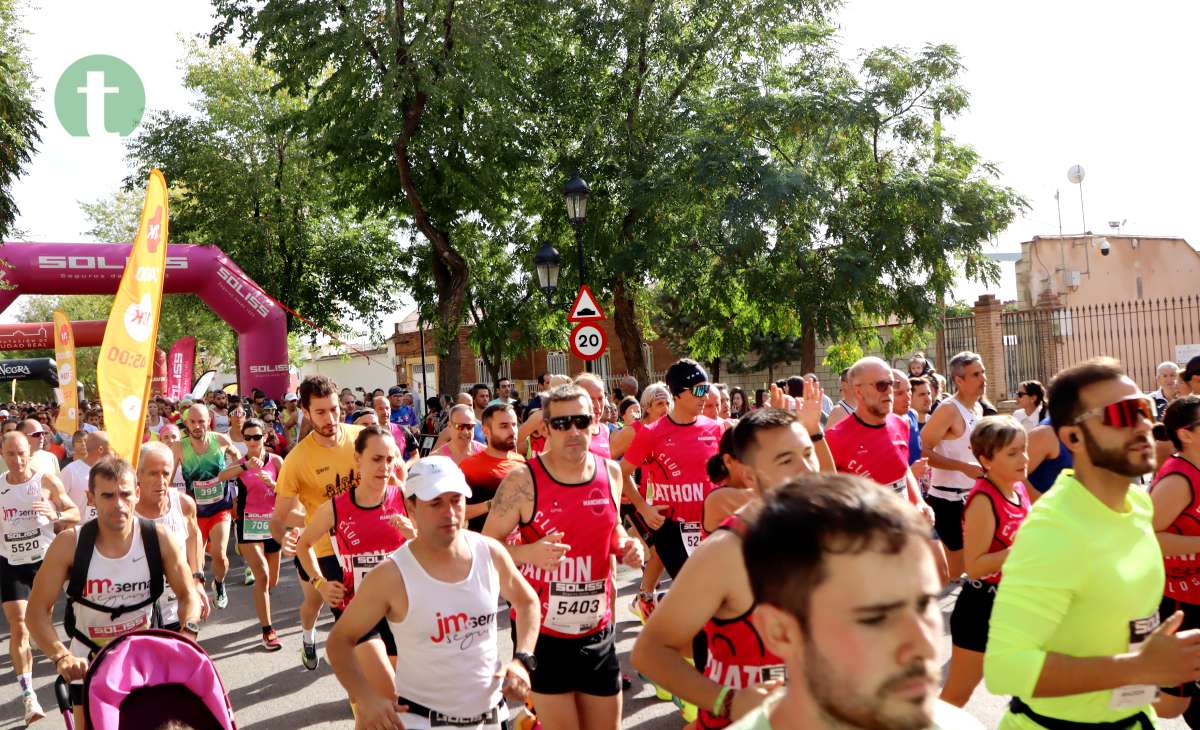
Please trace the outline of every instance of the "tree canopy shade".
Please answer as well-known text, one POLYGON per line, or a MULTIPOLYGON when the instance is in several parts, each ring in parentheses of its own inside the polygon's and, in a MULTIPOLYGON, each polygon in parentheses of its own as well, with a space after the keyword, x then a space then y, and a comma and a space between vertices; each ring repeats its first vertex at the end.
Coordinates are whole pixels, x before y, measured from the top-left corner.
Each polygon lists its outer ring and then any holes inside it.
POLYGON ((22 28, 18 11, 21 4, 15 0, 0 0, 0 239, 11 235, 19 212, 12 194, 12 186, 29 162, 37 144, 41 141, 39 130, 44 126, 41 114, 35 107, 34 77, 27 58, 23 37, 26 33, 22 28))

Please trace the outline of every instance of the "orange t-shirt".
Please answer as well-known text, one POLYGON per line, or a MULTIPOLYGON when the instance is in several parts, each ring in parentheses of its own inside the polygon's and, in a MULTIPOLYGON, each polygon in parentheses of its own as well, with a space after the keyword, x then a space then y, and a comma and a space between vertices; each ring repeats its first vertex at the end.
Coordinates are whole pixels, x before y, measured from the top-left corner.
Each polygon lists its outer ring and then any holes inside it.
MULTIPOLYGON (((493 457, 485 450, 464 459, 459 465, 472 491, 472 495, 467 501, 469 505, 486 501, 492 498, 502 480, 515 466, 525 463, 525 458, 516 452, 508 452, 504 458, 493 457)), ((486 518, 485 514, 469 520, 469 528, 476 531, 481 531, 486 518)))

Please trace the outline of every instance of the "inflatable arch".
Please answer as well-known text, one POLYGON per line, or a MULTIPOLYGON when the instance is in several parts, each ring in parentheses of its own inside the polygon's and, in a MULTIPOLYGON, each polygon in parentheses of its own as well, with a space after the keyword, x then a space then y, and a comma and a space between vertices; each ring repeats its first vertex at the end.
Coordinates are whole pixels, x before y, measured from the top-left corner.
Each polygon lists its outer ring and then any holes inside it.
POLYGON ((51 358, 0 360, 0 380, 40 380, 45 382, 53 388, 57 388, 60 384, 56 361, 51 358))
MULTIPOLYGON (((227 256, 215 245, 170 244, 167 251, 164 293, 192 293, 197 295, 238 334, 239 362, 238 383, 243 393, 259 387, 269 398, 280 400, 289 384, 286 320, 285 312, 227 256)), ((129 244, 9 243, 0 244, 0 311, 6 309, 21 294, 112 294, 116 292, 130 248, 129 244)))

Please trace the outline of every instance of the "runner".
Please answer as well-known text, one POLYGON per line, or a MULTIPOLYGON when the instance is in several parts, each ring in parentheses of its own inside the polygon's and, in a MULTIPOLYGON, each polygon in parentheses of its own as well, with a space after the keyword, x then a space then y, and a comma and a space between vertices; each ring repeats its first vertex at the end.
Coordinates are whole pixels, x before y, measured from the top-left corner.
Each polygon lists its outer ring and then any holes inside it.
POLYGON ((511 405, 498 405, 486 406, 483 412, 482 426, 485 436, 485 449, 463 460, 459 466, 472 490, 472 494, 468 499, 467 515, 469 529, 476 532, 482 531, 491 500, 504 477, 517 466, 525 462, 525 458, 515 451, 516 443, 516 415, 511 405))
POLYGON ((466 459, 483 451, 485 446, 474 440, 473 435, 476 425, 473 409, 469 406, 458 404, 450 409, 449 423, 452 433, 450 440, 435 451, 436 455, 445 456, 453 460, 456 465, 460 465, 466 459))
MULTIPOLYGON (((594 374, 585 372, 575 377, 575 383, 585 390, 589 396, 593 406, 593 416, 597 425, 602 422, 606 405, 606 388, 603 380, 594 374)), ((590 440, 589 448, 591 452, 604 458, 611 458, 610 430, 606 428, 598 428, 592 436, 590 440)))
POLYGON ((856 410, 857 404, 852 383, 849 378, 849 367, 841 371, 839 378, 840 398, 830 411, 825 426, 827 428, 831 428, 856 410))
MULTIPOLYGON (((965 730, 983 727, 967 714, 935 699, 939 674, 937 643, 942 629, 937 571, 927 548, 928 525, 914 510, 859 476, 808 474, 769 494, 742 541, 744 560, 757 605, 754 621, 768 651, 781 658, 790 680, 785 689, 771 693, 762 704, 733 725, 730 730, 830 730, 849 727, 882 730, 934 728, 965 730)), ((730 706, 744 693, 731 691, 717 698, 717 707, 730 706)))
POLYGON ((258 419, 248 419, 238 427, 248 449, 243 464, 245 469, 238 477, 236 538, 243 558, 252 574, 255 610, 259 621, 263 648, 270 652, 280 650, 282 646, 273 627, 270 594, 279 582, 281 544, 271 537, 270 521, 274 511, 276 499, 275 487, 283 461, 281 457, 266 450, 267 425, 258 419))
MULTIPOLYGON (((700 708, 696 726, 702 730, 724 727, 756 706, 784 678, 781 659, 764 650, 762 639, 751 620, 755 606, 742 557, 742 537, 760 504, 760 497, 798 474, 817 471, 818 463, 808 431, 819 432, 821 399, 808 397, 801 406, 804 425, 791 413, 780 409, 760 409, 744 416, 727 436, 731 439, 734 458, 752 496, 750 503, 722 522, 721 528, 705 540, 686 564, 636 641, 631 659, 635 667, 659 686, 700 708), (682 657, 691 648, 698 669, 682 657)), ((722 490, 712 492, 707 503, 722 490)))
POLYGON ((972 352, 960 352, 949 361, 949 373, 958 390, 944 405, 933 412, 921 434, 923 454, 929 459, 931 485, 925 500, 934 511, 936 531, 945 549, 951 580, 958 580, 963 571, 962 511, 964 498, 982 473, 970 450, 970 434, 977 420, 983 416, 979 401, 986 389, 985 368, 980 356, 972 352))
MULTIPOLYGON (((174 450, 175 445, 179 443, 182 435, 178 426, 171 424, 167 424, 160 432, 160 441, 174 450)), ((183 478, 181 465, 176 461, 173 467, 173 472, 171 480, 171 485, 182 493, 186 493, 186 484, 183 478)))
POLYGON ((110 453, 107 434, 101 430, 85 434, 84 441, 86 451, 82 460, 75 460, 63 468, 59 476, 70 499, 81 511, 81 521, 85 522, 94 518, 96 514, 95 506, 88 504, 88 478, 92 466, 110 453))
POLYGON ((989 416, 980 420, 972 432, 971 441, 972 450, 985 475, 976 481, 966 500, 964 512, 964 555, 967 578, 955 603, 950 623, 953 647, 948 677, 940 695, 941 700, 964 708, 983 675, 983 661, 992 609, 1001 578, 1000 570, 1009 553, 1018 529, 1028 514, 1031 504, 1023 482, 1026 477, 1026 436, 1023 425, 1011 416, 989 416))
POLYGON ((237 451, 241 459, 246 456, 248 447, 242 435, 242 428, 247 416, 245 407, 240 400, 232 404, 229 409, 229 428, 227 434, 233 446, 237 451))
POLYGON ((224 583, 229 565, 227 550, 235 496, 235 483, 229 481, 246 469, 240 462, 240 455, 227 435, 209 430, 210 417, 207 407, 196 403, 187 412, 185 419, 188 437, 171 446, 176 462, 180 465, 187 492, 197 504, 197 520, 202 538, 212 562, 215 595, 214 604, 220 610, 228 606, 228 597, 224 583))
POLYGON ((418 534, 367 575, 350 605, 329 634, 326 651, 336 674, 355 705, 358 728, 425 730, 450 726, 498 730, 507 726, 508 712, 504 699, 525 700, 530 688, 529 672, 538 666, 532 654, 541 618, 538 597, 521 577, 505 547, 498 542, 463 528, 469 488, 461 472, 447 457, 431 456, 417 461, 406 480, 406 507, 418 534), (360 637, 373 629, 386 618, 404 660, 395 666, 395 685, 387 696, 378 695, 358 661, 355 647, 360 637), (496 626, 497 606, 502 597, 516 610, 515 659, 504 666, 499 657, 496 626))
POLYGON ((1028 462, 1028 476, 1025 483, 1030 487, 1030 497, 1032 502, 1036 502, 1042 495, 1052 487, 1061 471, 1073 465, 1072 453, 1060 439, 1048 417, 1029 433, 1027 448, 1028 462))
MULTIPOLYGON (((648 527, 654 531, 654 546, 667 572, 674 578, 700 541, 704 497, 714 488, 707 475, 707 461, 717 452, 724 424, 701 415, 710 390, 707 372, 693 360, 683 359, 673 364, 665 374, 665 380, 674 400, 670 414, 639 431, 621 461, 625 482, 624 492, 648 527), (643 469, 647 493, 644 498, 632 482, 632 475, 639 468, 643 469)), ((642 599, 652 601, 655 587, 644 578, 640 591, 642 599)))
MULTIPOLYGON (((305 422, 311 424, 313 430, 297 444, 284 460, 277 480, 275 505, 270 524, 271 536, 287 550, 299 536, 299 527, 307 524, 321 505, 356 485, 359 480, 354 442, 362 428, 343 423, 337 398, 336 385, 326 376, 314 375, 306 378, 299 387, 299 399, 305 422)), ((298 559, 293 558, 304 596, 299 610, 302 633, 302 665, 309 670, 315 670, 319 664, 316 648, 316 623, 322 604, 322 598, 298 559)), ((327 559, 326 564, 337 566, 331 541, 326 536, 313 545, 318 560, 327 559)))
POLYGON ((27 604, 32 586, 58 530, 70 527, 79 521, 79 510, 71 501, 57 477, 34 471, 30 462, 29 439, 19 431, 4 434, 0 447, 7 471, 0 483, 0 603, 10 629, 9 650, 13 668, 21 690, 26 725, 45 716, 33 691, 32 678, 33 660, 29 642, 30 634, 26 627, 27 604))
MULTIPOLYGON (((1176 452, 1160 467, 1150 491, 1154 509, 1153 523, 1164 557, 1167 576, 1164 595, 1159 610, 1159 620, 1165 622, 1177 611, 1184 613, 1180 631, 1200 628, 1200 566, 1195 559, 1200 550, 1200 466, 1200 396, 1186 395, 1171 402, 1164 413, 1164 426, 1176 452)), ((1155 711, 1161 717, 1176 717, 1188 711, 1194 697, 1200 694, 1200 685, 1191 682, 1162 688, 1163 694, 1155 705, 1155 711)))
POLYGON ((227 434, 231 425, 228 413, 229 399, 228 394, 222 391, 217 391, 212 394, 212 405, 209 411, 211 418, 209 426, 211 430, 221 434, 227 434))
MULTIPOLYGON (((205 582, 203 569, 204 553, 203 542, 197 522, 197 510, 194 500, 171 486, 171 475, 175 471, 173 454, 165 444, 151 441, 141 446, 136 473, 139 494, 134 516, 153 521, 166 529, 183 548, 188 570, 196 584, 196 594, 201 620, 207 619, 210 609, 208 597, 204 589, 205 582)), ((178 597, 168 585, 158 601, 159 625, 163 628, 178 631, 180 627, 178 597)))
POLYGON ((522 543, 507 546, 513 559, 541 601, 541 626, 531 676, 537 717, 546 728, 620 728, 621 713, 621 673, 615 643, 613 556, 619 556, 626 565, 641 568, 643 561, 641 544, 627 535, 619 523, 618 508, 623 479, 618 464, 593 452, 590 442, 596 432, 606 430, 596 421, 594 393, 577 384, 555 388, 543 396, 543 413, 549 426, 548 451, 509 472, 497 491, 483 534, 501 541, 518 528, 522 543))
POLYGON ((1184 615, 1178 611, 1160 625, 1157 612, 1164 590, 1164 562, 1153 528, 1151 499, 1143 490, 1131 487, 1130 480, 1155 470, 1152 436, 1153 405, 1114 359, 1095 359, 1064 370, 1051 382, 1048 399, 1052 424, 1073 454, 1075 470, 1064 470, 1021 527, 1020 535, 1004 563, 1003 589, 996 593, 983 669, 989 691, 1014 697, 999 727, 1003 729, 1055 727, 1057 723, 1111 723, 1110 727, 1153 727, 1152 705, 1159 686, 1175 686, 1200 679, 1200 632, 1176 634, 1184 615), (1084 563, 1067 556, 1087 556, 1084 563))
MULTIPOLYGON (((402 488, 396 479, 399 451, 387 428, 374 425, 362 428, 355 440, 356 461, 360 482, 319 507, 297 542, 297 556, 337 622, 346 609, 368 572, 409 539, 415 536, 405 509, 402 488), (336 542, 337 557, 318 559, 312 546, 332 534, 336 542)), ((354 656, 375 690, 385 696, 389 695, 395 682, 396 644, 386 620, 382 620, 359 638, 354 656)))
POLYGON ((918 432, 924 428, 928 420, 933 402, 933 395, 929 377, 916 377, 908 379, 911 387, 910 408, 915 415, 918 432))
POLYGON ((195 638, 198 634, 199 605, 182 546, 166 527, 134 517, 138 491, 132 466, 123 460, 111 457, 95 464, 90 475, 89 492, 98 514, 95 519, 78 528, 64 530, 53 541, 29 597, 30 630, 40 650, 52 661, 59 675, 69 682, 76 727, 85 728, 82 710, 84 676, 93 653, 116 637, 152 625, 153 603, 165 582, 177 593, 184 632, 195 638), (54 605, 65 586, 68 598, 67 629, 71 648, 61 643, 53 622, 54 605))
POLYGON ((60 473, 59 459, 46 449, 49 434, 46 428, 40 421, 30 418, 21 422, 18 430, 26 436, 29 442, 30 456, 30 466, 34 471, 57 477, 60 473))

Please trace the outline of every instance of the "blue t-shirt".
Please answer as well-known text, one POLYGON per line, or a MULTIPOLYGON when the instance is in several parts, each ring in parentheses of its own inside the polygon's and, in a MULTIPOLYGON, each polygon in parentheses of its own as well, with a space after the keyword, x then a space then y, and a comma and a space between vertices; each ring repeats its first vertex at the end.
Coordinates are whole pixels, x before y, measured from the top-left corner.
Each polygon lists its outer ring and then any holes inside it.
POLYGON ((917 413, 910 408, 906 414, 909 425, 909 449, 908 462, 910 466, 922 457, 920 434, 920 425, 917 419, 917 413))
POLYGON ((408 426, 417 426, 417 417, 413 407, 406 405, 402 405, 398 410, 398 417, 394 422, 399 425, 408 426))

